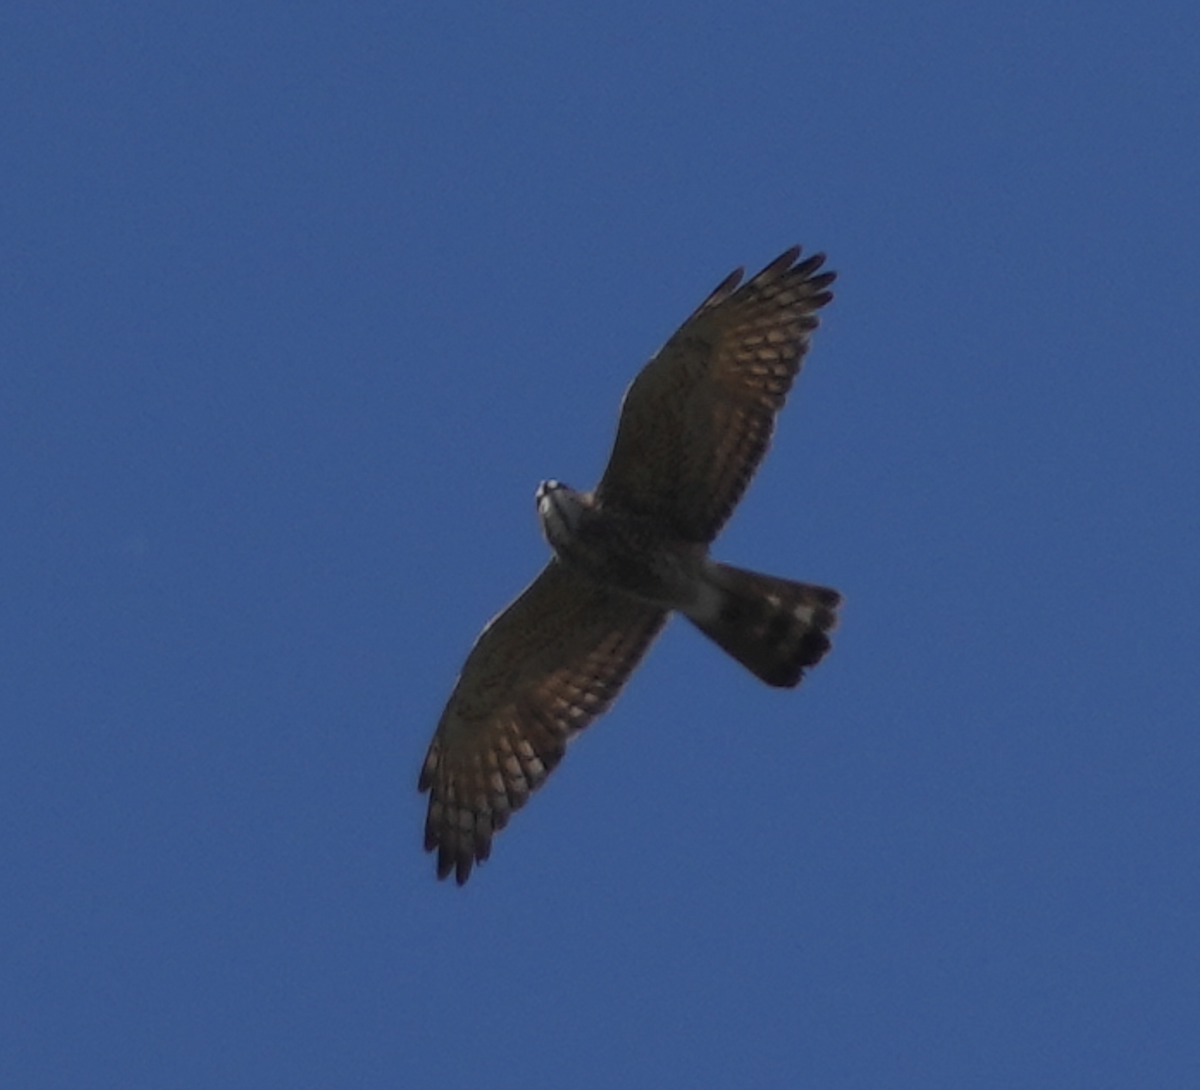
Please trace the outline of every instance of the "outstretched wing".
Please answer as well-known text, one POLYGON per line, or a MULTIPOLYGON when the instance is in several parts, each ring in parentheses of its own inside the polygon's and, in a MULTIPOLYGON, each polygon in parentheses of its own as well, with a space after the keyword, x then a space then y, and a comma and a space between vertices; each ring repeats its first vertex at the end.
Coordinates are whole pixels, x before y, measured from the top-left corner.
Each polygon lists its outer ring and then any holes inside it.
POLYGON ((782 408, 818 322, 816 312, 833 298, 827 289, 836 274, 818 271, 825 258, 819 253, 797 264, 801 248, 793 247, 740 288, 742 269, 731 274, 678 330, 635 379, 625 394, 614 450, 597 490, 597 499, 654 517, 684 540, 707 543, 714 538, 737 504, 769 445, 777 412, 782 408))
POLYGON ((425 850, 438 851, 437 872, 442 879, 453 870, 460 885, 467 880, 474 862, 488 858, 492 839, 562 758, 567 741, 607 709, 668 617, 663 610, 611 593, 553 559, 531 585, 484 629, 468 657, 432 740, 419 779, 419 789, 430 793, 425 833, 425 850))

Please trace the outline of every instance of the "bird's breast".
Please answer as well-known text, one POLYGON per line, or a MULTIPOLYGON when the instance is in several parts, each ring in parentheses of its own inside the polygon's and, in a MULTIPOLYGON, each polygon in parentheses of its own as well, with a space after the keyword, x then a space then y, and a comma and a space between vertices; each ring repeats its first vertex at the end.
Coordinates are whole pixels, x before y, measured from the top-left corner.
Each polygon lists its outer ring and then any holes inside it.
POLYGON ((667 608, 678 608, 691 603, 696 595, 704 552, 704 547, 677 541, 652 520, 634 513, 593 506, 582 513, 566 539, 554 545, 560 560, 575 567, 606 587, 667 608))

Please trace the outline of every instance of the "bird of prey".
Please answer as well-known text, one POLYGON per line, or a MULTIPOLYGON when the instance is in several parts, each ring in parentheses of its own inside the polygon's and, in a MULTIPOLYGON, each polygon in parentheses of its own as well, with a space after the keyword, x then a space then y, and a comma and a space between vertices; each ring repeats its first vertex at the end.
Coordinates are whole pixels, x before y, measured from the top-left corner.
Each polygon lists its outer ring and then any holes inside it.
POLYGON ((841 596, 834 590, 734 568, 710 558, 708 548, 736 506, 769 445, 776 419, 797 374, 836 274, 821 271, 824 254, 802 260, 795 246, 741 286, 742 268, 727 276, 642 370, 625 393, 611 458, 594 492, 579 492, 550 479, 536 489, 537 515, 554 556, 529 586, 485 627, 469 654, 436 730, 419 776, 419 791, 430 793, 423 845, 437 854, 437 877, 466 882, 474 864, 489 858, 493 838, 563 757, 567 741, 607 710, 672 611, 678 612, 769 686, 793 687, 827 652, 841 596))

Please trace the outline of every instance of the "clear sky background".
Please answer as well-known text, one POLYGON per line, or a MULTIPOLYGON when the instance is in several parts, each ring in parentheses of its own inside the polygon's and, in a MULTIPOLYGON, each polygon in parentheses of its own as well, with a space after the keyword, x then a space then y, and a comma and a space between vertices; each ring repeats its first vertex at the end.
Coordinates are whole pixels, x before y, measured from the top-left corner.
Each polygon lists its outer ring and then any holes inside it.
POLYGON ((520 1087, 1127 1088, 1200 1086, 1200 8, 1193 2, 882 3, 188 4, 8 0, 0 25, 0 1086, 18 1088, 520 1087), (730 268, 758 269, 794 242, 825 253, 841 277, 762 472, 716 549, 723 559, 840 588, 847 600, 833 651, 797 692, 769 691, 679 621, 670 626, 611 713, 586 733, 464 889, 436 882, 422 846, 418 764, 465 654, 482 626, 545 562, 532 496, 544 476, 590 488, 605 462, 623 390, 640 366, 730 268))

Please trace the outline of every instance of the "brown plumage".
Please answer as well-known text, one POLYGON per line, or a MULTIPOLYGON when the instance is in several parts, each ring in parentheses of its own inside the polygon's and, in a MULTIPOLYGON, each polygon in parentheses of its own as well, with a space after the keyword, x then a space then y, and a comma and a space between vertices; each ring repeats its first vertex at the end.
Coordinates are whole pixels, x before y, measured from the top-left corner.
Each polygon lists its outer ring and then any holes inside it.
POLYGON ((492 838, 559 762, 569 739, 606 711, 673 609, 681 613, 728 653, 771 686, 792 687, 826 653, 841 597, 834 590, 734 568, 710 559, 707 549, 740 499, 769 445, 775 421, 801 365, 835 274, 821 271, 822 254, 800 262, 796 246, 740 287, 741 269, 725 279, 641 371, 625 394, 614 449, 595 493, 579 493, 551 480, 537 489, 538 514, 555 556, 529 587, 485 628, 469 655, 435 733, 420 774, 419 789, 430 793, 424 847, 437 853, 437 876, 455 875, 460 885, 490 853, 492 838))

